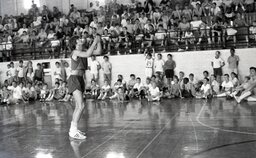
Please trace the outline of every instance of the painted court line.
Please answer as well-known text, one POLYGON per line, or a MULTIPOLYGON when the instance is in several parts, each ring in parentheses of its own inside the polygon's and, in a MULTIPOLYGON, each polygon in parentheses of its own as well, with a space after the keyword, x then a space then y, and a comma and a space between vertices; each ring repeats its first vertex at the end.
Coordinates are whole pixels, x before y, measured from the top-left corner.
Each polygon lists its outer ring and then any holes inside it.
POLYGON ((217 127, 213 127, 206 124, 200 121, 200 118, 202 117, 200 117, 206 105, 204 104, 201 109, 196 118, 196 121, 203 126, 214 130, 216 130, 232 133, 242 134, 251 135, 256 135, 256 133, 249 132, 237 131, 225 129, 222 129, 217 127))
POLYGON ((198 140, 198 139, 195 127, 194 123, 190 115, 189 114, 189 118, 192 124, 193 128, 196 141, 196 151, 198 152, 199 151, 198 140))
POLYGON ((164 131, 167 126, 173 119, 177 117, 178 113, 176 113, 168 122, 157 134, 151 141, 147 144, 137 156, 136 158, 139 158, 150 145, 157 139, 160 134, 164 131))
POLYGON ((132 124, 132 122, 135 122, 133 121, 131 122, 129 123, 121 129, 119 130, 118 131, 118 132, 114 134, 109 138, 102 143, 97 146, 91 150, 83 156, 80 158, 84 158, 88 156, 95 151, 100 147, 107 143, 109 141, 122 132, 128 127, 132 124))

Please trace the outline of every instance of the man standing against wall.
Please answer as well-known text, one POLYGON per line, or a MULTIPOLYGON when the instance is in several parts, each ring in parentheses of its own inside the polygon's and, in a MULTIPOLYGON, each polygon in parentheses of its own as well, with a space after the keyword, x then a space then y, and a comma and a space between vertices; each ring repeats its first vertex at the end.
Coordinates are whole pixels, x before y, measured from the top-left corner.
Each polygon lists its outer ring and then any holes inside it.
POLYGON ((238 74, 239 57, 236 55, 235 54, 235 50, 236 49, 232 48, 230 50, 231 55, 229 56, 227 61, 228 63, 229 70, 229 74, 233 72, 237 74, 238 74))
POLYGON ((221 80, 222 72, 222 68, 225 64, 224 60, 221 58, 220 57, 220 51, 216 51, 215 56, 215 57, 211 62, 211 66, 212 64, 214 74, 217 78, 217 80, 220 84, 221 80))

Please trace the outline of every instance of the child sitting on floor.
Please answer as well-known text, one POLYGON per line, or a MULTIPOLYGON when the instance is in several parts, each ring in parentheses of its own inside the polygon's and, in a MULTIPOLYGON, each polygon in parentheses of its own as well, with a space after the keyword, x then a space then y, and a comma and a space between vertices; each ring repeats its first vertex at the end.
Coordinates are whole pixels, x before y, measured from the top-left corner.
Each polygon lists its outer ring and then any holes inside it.
POLYGON ((206 77, 203 81, 203 85, 201 87, 200 92, 196 94, 196 98, 202 99, 200 98, 208 99, 212 94, 211 87, 209 83, 209 79, 207 78, 206 77))
POLYGON ((161 94, 159 88, 157 87, 155 82, 150 83, 152 84, 152 86, 149 90, 148 94, 149 94, 147 97, 148 101, 160 101, 161 97, 161 94))
POLYGON ((95 98, 95 100, 98 96, 100 88, 98 84, 97 84, 95 80, 91 80, 91 88, 90 86, 91 94, 92 98, 95 98))
POLYGON ((71 95, 69 93, 67 85, 67 82, 63 82, 63 87, 64 93, 63 97, 64 95, 63 99, 58 100, 61 102, 66 102, 70 101, 71 97, 71 95))
POLYGON ((130 92, 133 88, 136 83, 136 79, 134 74, 131 74, 130 77, 130 79, 127 86, 127 90, 130 92))
POLYGON ((192 98, 193 97, 192 92, 193 87, 192 86, 189 82, 189 79, 185 77, 183 80, 183 87, 181 87, 182 89, 181 88, 181 93, 183 98, 192 98))
POLYGON ((179 98, 183 95, 181 95, 181 91, 179 81, 178 76, 175 75, 173 79, 173 83, 170 88, 170 96, 167 98, 179 98))
POLYGON ((219 82, 216 80, 216 76, 215 75, 211 75, 211 86, 213 95, 215 95, 219 94, 220 86, 219 82))
POLYGON ((1 93, 1 105, 7 104, 8 99, 10 96, 10 92, 7 88, 7 86, 3 86, 1 93))
POLYGON ((60 89, 60 84, 61 83, 57 82, 55 83, 55 87, 49 91, 49 94, 46 100, 47 101, 52 101, 56 92, 60 89))
POLYGON ((22 84, 21 83, 18 87, 17 84, 14 80, 12 83, 12 86, 9 86, 7 89, 11 91, 11 94, 9 98, 8 99, 7 104, 18 104, 22 102, 23 101, 24 101, 22 97, 22 87, 21 89, 22 84))
POLYGON ((236 90, 232 92, 231 97, 234 97, 240 94, 241 94, 242 91, 248 88, 249 88, 250 84, 249 82, 250 80, 250 76, 245 76, 244 82, 239 86, 234 89, 236 90))
POLYGON ((137 98, 141 98, 145 96, 145 94, 143 90, 143 85, 140 78, 138 77, 136 80, 137 82, 134 86, 132 90, 130 91, 129 96, 131 98, 136 97, 137 98))
POLYGON ((100 100, 105 100, 111 89, 111 88, 107 80, 106 81, 105 79, 104 84, 101 88, 100 90, 100 94, 98 98, 100 100))
POLYGON ((47 100, 46 99, 49 94, 48 85, 45 83, 44 83, 42 88, 40 92, 40 102, 47 100))
POLYGON ((143 86, 142 89, 144 92, 145 96, 149 95, 148 94, 149 89, 152 87, 151 80, 152 79, 148 78, 147 77, 146 82, 143 86))
POLYGON ((221 87, 221 92, 218 94, 214 96, 218 97, 225 97, 230 95, 234 86, 233 85, 232 81, 229 80, 229 76, 230 75, 226 74, 224 76, 224 81, 223 81, 221 86, 222 88, 221 87))
POLYGON ((125 92, 123 87, 119 87, 116 91, 114 95, 110 97, 111 100, 116 99, 119 101, 125 101, 129 100, 129 98, 127 94, 125 92))

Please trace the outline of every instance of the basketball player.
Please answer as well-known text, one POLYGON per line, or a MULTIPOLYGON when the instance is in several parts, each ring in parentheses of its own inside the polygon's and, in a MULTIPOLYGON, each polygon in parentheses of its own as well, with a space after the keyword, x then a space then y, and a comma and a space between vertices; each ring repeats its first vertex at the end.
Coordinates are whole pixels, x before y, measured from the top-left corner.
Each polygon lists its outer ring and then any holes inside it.
POLYGON ((85 89, 85 84, 83 76, 85 75, 85 71, 87 68, 87 58, 91 56, 92 55, 99 55, 101 52, 101 41, 100 36, 97 35, 94 40, 92 44, 87 51, 82 51, 83 44, 81 40, 77 40, 76 47, 76 49, 72 52, 71 59, 71 74, 68 81, 68 85, 69 93, 72 93, 75 101, 76 106, 73 114, 69 135, 72 138, 82 140, 86 139, 85 133, 81 132, 77 127, 81 116, 84 109, 84 106, 83 93, 85 89))

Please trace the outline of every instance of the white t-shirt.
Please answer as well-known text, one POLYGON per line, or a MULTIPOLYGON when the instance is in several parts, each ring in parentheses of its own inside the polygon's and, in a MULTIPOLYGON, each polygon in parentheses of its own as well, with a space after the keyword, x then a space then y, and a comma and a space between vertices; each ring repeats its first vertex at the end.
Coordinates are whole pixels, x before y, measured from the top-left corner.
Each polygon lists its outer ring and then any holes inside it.
POLYGON ((9 86, 7 89, 12 91, 13 98, 16 99, 21 99, 22 97, 22 91, 21 87, 17 86, 18 87, 9 86))
POLYGON ((219 91, 220 85, 215 79, 211 84, 214 92, 218 93, 219 91))
POLYGON ((232 87, 233 89, 233 83, 231 81, 225 82, 227 81, 223 81, 221 86, 226 90, 224 91, 229 91, 232 87))
POLYGON ((103 85, 102 88, 102 90, 107 91, 111 88, 110 85, 105 86, 107 85, 103 85))
POLYGON ((127 26, 127 22, 126 19, 122 19, 121 22, 122 27, 126 27, 127 26))
POLYGON ((152 59, 147 59, 146 57, 146 68, 153 68, 154 62, 155 61, 151 58, 152 59))
POLYGON ((203 84, 201 87, 201 90, 205 93, 207 93, 211 88, 210 84, 205 84, 207 85, 203 84))
POLYGON ((218 59, 215 58, 212 60, 213 64, 213 68, 219 68, 223 65, 224 61, 222 58, 218 58, 218 59))
POLYGON ((91 61, 90 66, 90 72, 93 73, 98 73, 98 66, 100 65, 98 61, 94 60, 95 61, 91 61))
POLYGON ((10 76, 13 77, 16 75, 16 71, 15 68, 11 68, 9 69, 10 73, 10 76))
POLYGON ((164 68, 163 69, 165 62, 163 59, 159 60, 157 60, 159 59, 155 60, 155 72, 163 72, 164 68))
POLYGON ((61 76, 61 68, 59 67, 60 68, 56 68, 56 70, 54 74, 55 78, 62 79, 61 76))
POLYGON ((133 88, 136 89, 140 90, 143 86, 143 84, 141 83, 136 83, 133 88))
POLYGON ((149 91, 152 96, 156 96, 159 95, 160 91, 158 87, 155 88, 151 87, 150 87, 149 91))
POLYGON ((149 90, 151 88, 152 88, 151 82, 150 84, 145 84, 144 87, 149 90))
POLYGON ((60 41, 58 40, 52 40, 51 42, 51 46, 54 47, 56 47, 60 45, 60 41))
POLYGON ((28 29, 26 28, 22 28, 18 30, 18 35, 21 36, 25 30, 26 33, 27 31, 28 33, 28 29))
POLYGON ((203 22, 200 20, 196 20, 198 21, 191 21, 190 23, 192 27, 192 29, 198 29, 203 22))
POLYGON ((17 67, 18 77, 23 78, 24 76, 24 68, 19 66, 17 67))

